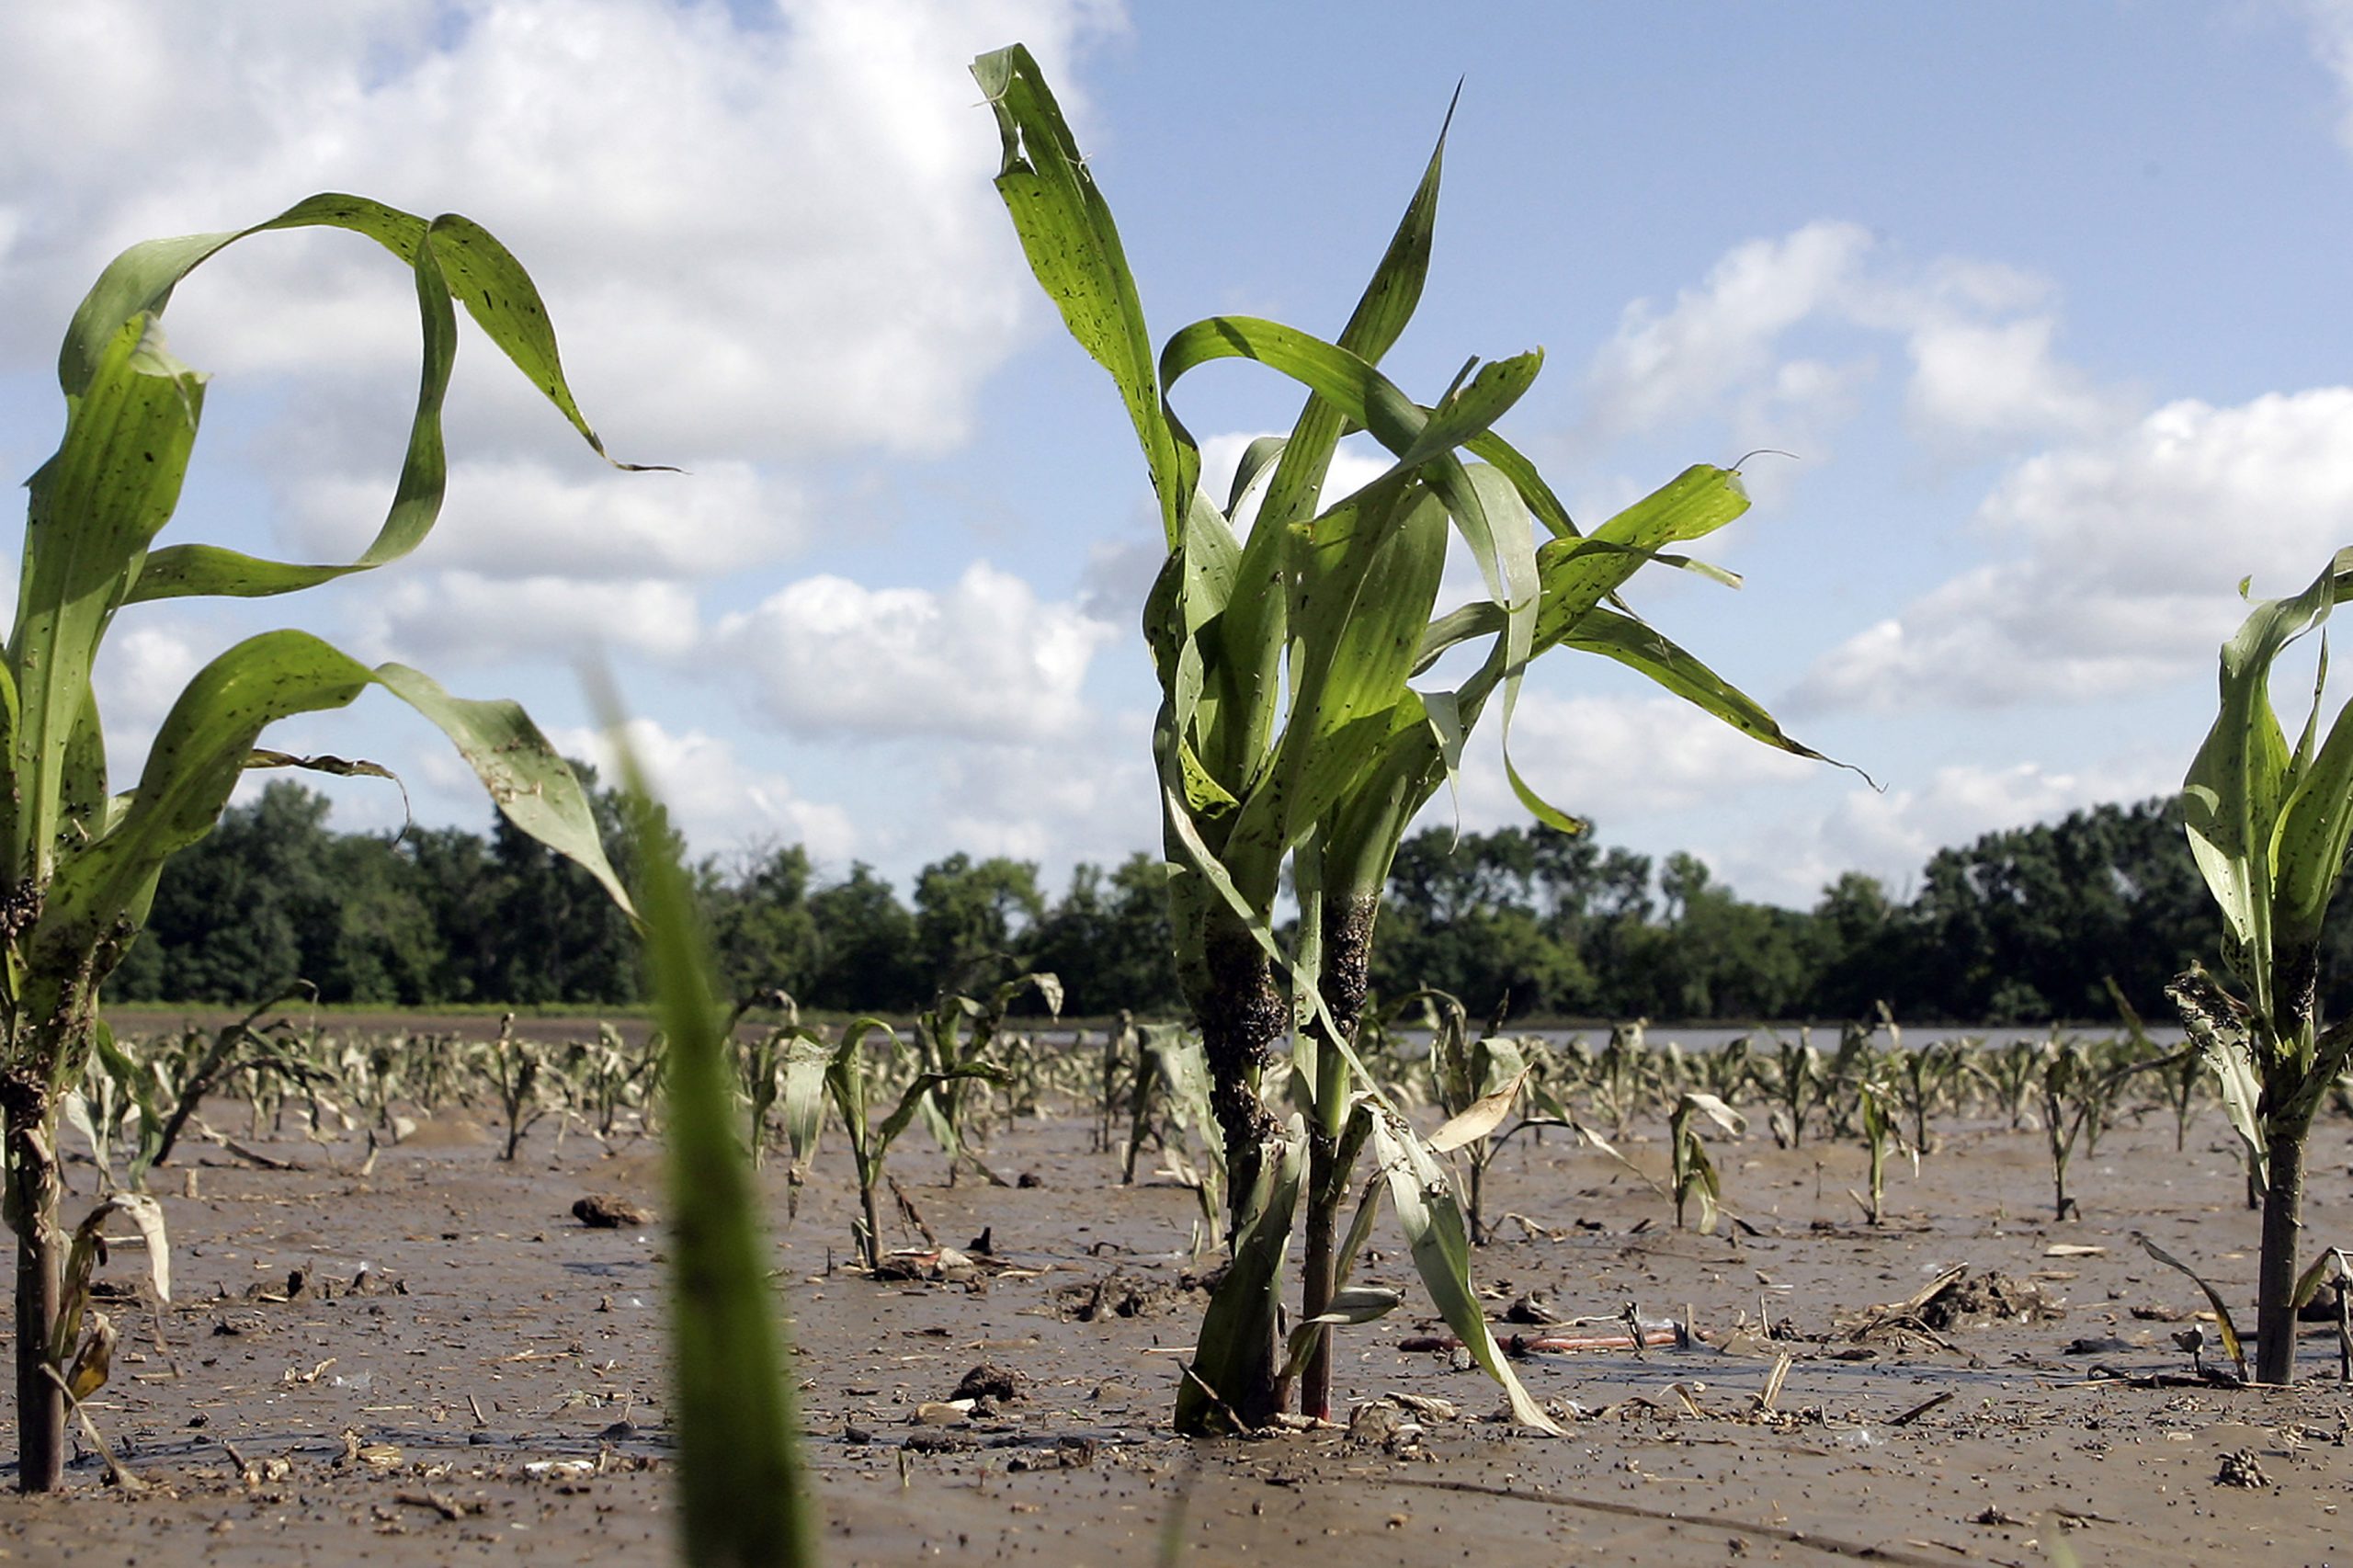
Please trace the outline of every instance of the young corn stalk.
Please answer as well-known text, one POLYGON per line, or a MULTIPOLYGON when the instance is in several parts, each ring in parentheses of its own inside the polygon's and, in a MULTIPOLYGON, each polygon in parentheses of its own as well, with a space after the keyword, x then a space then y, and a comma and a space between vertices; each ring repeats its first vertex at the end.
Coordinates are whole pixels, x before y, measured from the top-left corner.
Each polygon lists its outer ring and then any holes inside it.
POLYGON ((524 1136, 548 1112, 540 1089, 544 1060, 537 1045, 517 1039, 514 1032, 515 1014, 503 1014, 498 1034, 491 1043, 488 1059, 506 1128, 506 1140, 500 1158, 508 1164, 515 1161, 524 1136))
POLYGON ((1484 1246, 1490 1239, 1484 1213, 1485 1173, 1503 1149, 1503 1140, 1492 1136, 1508 1117, 1531 1069, 1518 1043, 1489 1029, 1473 1040, 1466 1009, 1454 995, 1427 989, 1406 998, 1400 1006, 1419 1002, 1431 1035, 1430 1067, 1439 1106, 1448 1120, 1430 1137, 1430 1148, 1441 1154, 1460 1150, 1469 1173, 1464 1196, 1470 1239, 1474 1246, 1484 1246))
POLYGON ((950 1186, 967 1165, 993 1186, 1009 1185, 973 1153, 966 1134, 966 1090, 972 1079, 1003 1082, 1003 1065, 995 1060, 996 1045, 1008 1008, 1022 993, 1034 987, 1052 1016, 1059 1017, 1063 993, 1059 978, 1051 972, 1023 972, 995 986, 985 999, 943 992, 932 1009, 916 1015, 913 1032, 919 1071, 927 1076, 932 1087, 918 1101, 919 1112, 928 1132, 948 1159, 950 1186))
POLYGON ((866 1040, 877 1035, 896 1047, 898 1032, 882 1019, 863 1017, 844 1026, 839 1041, 830 1045, 811 1030, 800 1030, 787 1048, 781 1071, 783 1114, 795 1183, 816 1153, 827 1101, 833 1105, 849 1139, 861 1210, 852 1230, 860 1260, 870 1274, 881 1267, 882 1256, 879 1199, 889 1146, 911 1125, 939 1087, 971 1078, 995 1078, 997 1070, 983 1062, 966 1061, 938 1071, 918 1071, 880 1123, 870 1120, 870 1096, 880 1085, 882 1062, 868 1058, 866 1040))
POLYGON ((1886 1156, 1892 1146, 1910 1156, 1917 1171, 1918 1151, 1904 1139, 1897 1093, 1884 1079, 1874 1076, 1864 1078, 1856 1085, 1856 1118, 1868 1156, 1868 1201, 1852 1192, 1872 1227, 1884 1222, 1884 1183, 1886 1156))
POLYGON ((315 196, 254 229, 139 244, 109 264, 73 317, 58 362, 67 419, 59 449, 32 477, 15 621, 0 663, 0 741, 10 773, 0 808, 0 1118, 5 1118, 6 1220, 17 1237, 17 1379, 22 1490, 50 1491, 62 1480, 64 1411, 55 1338, 65 1303, 66 1240, 59 1223, 58 1100, 110 1036, 98 1012, 100 988, 142 926, 165 859, 209 833, 248 766, 301 766, 345 773, 381 768, 256 750, 262 731, 280 718, 346 706, 372 686, 404 700, 447 733, 517 827, 584 865, 626 906, 577 780, 518 707, 455 699, 421 672, 393 663, 369 668, 305 631, 268 631, 233 646, 195 675, 165 717, 134 790, 114 790, 90 675, 102 640, 119 610, 153 600, 202 596, 260 597, 291 592, 389 563, 414 550, 437 518, 447 478, 440 415, 457 345, 455 300, 600 454, 565 385, 544 307, 523 267, 486 232, 462 217, 421 218, 355 196, 315 196), (258 231, 324 226, 347 230, 380 244, 413 273, 423 338, 423 373, 404 462, 381 531, 357 560, 335 565, 272 562, 203 544, 154 545, 176 506, 204 403, 205 377, 170 356, 161 325, 165 306, 188 272, 229 244, 258 231))
POLYGON ((1728 1135, 1738 1136, 1745 1131, 1745 1119, 1715 1095, 1687 1091, 1677 1097, 1669 1117, 1672 1160, 1673 1194, 1677 1229, 1687 1226, 1687 1206, 1695 1199, 1698 1204, 1697 1228, 1704 1234, 1712 1234, 1721 1208, 1721 1179, 1707 1153, 1702 1134, 1704 1125, 1711 1123, 1728 1135))
MULTIPOLYGON (((1430 406, 1416 403, 1377 369, 1415 310, 1427 271, 1441 165, 1435 152, 1370 285, 1334 341, 1260 318, 1218 316, 1180 330, 1155 354, 1112 218, 1031 56, 1017 44, 974 62, 1004 146, 998 186, 1033 269, 1075 338, 1115 380, 1145 456, 1168 555, 1145 607, 1144 633, 1164 695, 1154 736, 1179 978, 1203 1039, 1229 1170, 1233 1263, 1210 1309, 1176 1417, 1187 1433, 1265 1426, 1282 1404, 1280 1306, 1286 1250, 1303 1187, 1307 1207, 1300 1320, 1324 1319, 1348 1265, 1336 1224, 1358 1146, 1375 1151, 1425 1284, 1453 1329, 1534 1424, 1547 1424, 1504 1364, 1470 1284, 1461 1214, 1441 1164, 1359 1070, 1354 1051, 1381 894, 1406 824, 1455 771, 1464 739, 1492 703, 1506 723, 1529 660, 1564 646, 1616 658, 1768 744, 1811 756, 1751 700, 1609 600, 1631 573, 1675 543, 1709 534, 1746 508, 1734 473, 1698 466, 1586 538, 1529 461, 1491 428, 1534 381, 1540 352, 1465 369, 1430 406), (1305 403, 1288 437, 1253 442, 1222 506, 1201 490, 1199 447, 1168 402, 1176 382, 1200 364, 1238 357, 1299 381, 1305 403), (1365 430, 1392 460, 1371 483, 1325 506, 1324 485, 1338 442, 1350 429, 1365 430), (1479 562, 1488 597, 1444 614, 1433 613, 1450 535, 1479 562), (1310 1108, 1287 1125, 1259 1091, 1286 1034, 1310 1108), (1472 668, 1458 687, 1411 684, 1459 648, 1472 668), (1295 939, 1284 945, 1273 929, 1287 871, 1299 910, 1295 939)), ((1302 1410, 1329 1411, 1328 1324, 1320 1324, 1298 1381, 1302 1410)), ((1575 831, 1509 767, 1515 790, 1543 821, 1575 831)))
POLYGON ((2305 1150, 2313 1119, 2333 1083, 2353 1059, 2353 1021, 2323 1026, 2317 991, 2323 926, 2353 841, 2353 726, 2343 709, 2321 736, 2327 647, 2322 643, 2310 714, 2291 750, 2269 698, 2272 666, 2290 642, 2322 624, 2340 599, 2353 594, 2353 548, 2339 552, 2304 591, 2290 598, 2255 602, 2238 631, 2221 647, 2219 714, 2184 779, 2184 812, 2191 850, 2225 923, 2224 957, 2240 987, 2235 993, 2199 968, 2183 974, 2167 990, 2212 1072, 2263 1196, 2255 1374, 2261 1382, 2284 1383, 2292 1378, 2305 1150))
POLYGON ((1768 1119, 1778 1147, 1795 1149, 1802 1144, 1808 1113, 1822 1095, 1823 1063, 1819 1050, 1811 1043, 1810 1031, 1802 1028, 1795 1040, 1775 1037, 1773 1056, 1768 1062, 1760 1061, 1758 1077, 1762 1092, 1773 1104, 1768 1119))

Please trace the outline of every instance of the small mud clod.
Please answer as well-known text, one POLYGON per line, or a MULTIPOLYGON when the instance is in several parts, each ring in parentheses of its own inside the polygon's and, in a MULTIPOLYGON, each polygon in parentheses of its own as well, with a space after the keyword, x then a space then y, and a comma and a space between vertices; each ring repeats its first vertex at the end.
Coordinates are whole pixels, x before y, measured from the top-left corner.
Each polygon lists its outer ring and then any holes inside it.
POLYGON ((2268 1488, 2272 1483, 2269 1476, 2260 1466, 2257 1454, 2251 1449, 2242 1449, 2226 1454, 2222 1459, 2215 1479, 2218 1484, 2251 1489, 2268 1488))
POLYGON ((607 1194, 591 1194, 579 1199, 572 1205, 571 1212, 583 1224, 591 1228, 630 1228, 646 1226, 655 1221, 652 1211, 622 1197, 607 1194))
POLYGON ((1012 1369, 983 1364, 974 1367, 966 1373, 950 1396, 951 1400, 988 1400, 997 1404, 1015 1403, 1026 1397, 1029 1381, 1027 1375, 1012 1369))

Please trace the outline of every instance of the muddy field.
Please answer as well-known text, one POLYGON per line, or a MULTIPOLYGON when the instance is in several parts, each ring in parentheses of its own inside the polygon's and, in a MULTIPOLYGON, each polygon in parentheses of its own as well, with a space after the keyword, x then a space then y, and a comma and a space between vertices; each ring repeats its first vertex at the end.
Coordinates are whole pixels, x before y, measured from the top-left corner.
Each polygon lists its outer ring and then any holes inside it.
MULTIPOLYGON (((1123 1189, 1085 1117, 1024 1122, 994 1137, 987 1158, 1017 1185, 955 1184, 917 1131, 894 1148, 892 1170, 938 1238, 972 1259, 946 1281, 878 1281, 851 1271, 847 1154, 834 1141, 789 1222, 783 1182, 771 1171, 780 1297, 795 1322, 802 1405, 830 1563, 1239 1562, 1304 1551, 1358 1563, 1589 1562, 2343 1562, 2353 1470, 2334 1328, 2309 1329, 2295 1389, 2255 1392, 2200 1383, 2176 1339, 2203 1300, 2131 1240, 2136 1229, 2250 1297, 2255 1229, 2220 1114, 2209 1112, 2180 1153, 2164 1119, 2117 1128, 2074 1173, 2084 1217, 2054 1224, 2040 1134, 1949 1125, 1918 1173, 1893 1166, 1885 1226, 1860 1222, 1861 1151, 1741 1142, 1719 1148, 1726 1198, 1756 1233, 1677 1233, 1668 1204, 1597 1152, 1521 1138, 1495 1169, 1489 1205, 1502 1233, 1478 1261, 1495 1316, 1677 1318, 1696 1332, 1688 1347, 1529 1355, 1519 1370, 1573 1435, 1531 1437, 1498 1422, 1493 1385, 1407 1340, 1444 1331, 1409 1309, 1344 1335, 1336 1382, 1346 1427, 1194 1446, 1168 1436, 1172 1391, 1203 1299, 1192 1284, 1193 1194, 1164 1180, 1123 1189), (949 1403, 978 1367, 1006 1375, 971 1412, 949 1403), (1968 1274, 1933 1301, 1917 1300, 1957 1267, 1968 1274)), ((662 1206, 657 1149, 537 1130, 511 1166, 481 1123, 437 1119, 366 1165, 363 1146, 249 1133, 238 1107, 211 1119, 272 1170, 216 1145, 189 1145, 153 1178, 173 1231, 174 1304, 114 1303, 125 1346, 91 1414, 136 1489, 109 1486, 95 1454, 74 1466, 66 1495, 0 1501, 0 1559, 23 1563, 667 1562, 670 1559, 660 1227, 588 1228, 571 1210, 585 1194, 662 1206)), ((2330 1120, 2315 1135, 2312 1236, 2347 1243, 2347 1125, 2330 1120)), ((1365 1276, 1419 1293, 1392 1244, 1365 1276)), ((1663 1174, 1664 1145, 1637 1136, 1626 1152, 1663 1174)), ((144 1266, 125 1250, 107 1272, 128 1285, 144 1266)), ((95 1173, 80 1165, 69 1214, 85 1205, 95 1173)))

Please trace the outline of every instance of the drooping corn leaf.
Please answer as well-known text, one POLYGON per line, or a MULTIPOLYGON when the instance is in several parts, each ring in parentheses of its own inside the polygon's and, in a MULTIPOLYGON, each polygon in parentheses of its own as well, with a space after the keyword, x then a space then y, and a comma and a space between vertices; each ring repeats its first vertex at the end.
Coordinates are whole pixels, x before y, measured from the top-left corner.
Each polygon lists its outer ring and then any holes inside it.
POLYGON ((1494 1131, 1508 1115, 1529 1071, 1524 1067, 1502 1087, 1480 1096, 1444 1123, 1429 1137, 1428 1145, 1433 1153, 1446 1153, 1482 1141, 1494 1131))
POLYGON ((2231 1358, 2242 1381, 2246 1381, 2247 1371, 2243 1346, 2226 1301, 2217 1290, 2188 1265, 2163 1248, 2143 1233, 2135 1231, 2131 1236, 2154 1259, 2180 1272, 2197 1285, 2208 1300, 2215 1314, 2220 1336, 2225 1352, 2231 1358))
POLYGON ((2165 988, 2184 1021, 2186 1034, 2214 1077, 2228 1119, 2240 1142, 2246 1166, 2260 1186, 2268 1186, 2268 1141, 2264 1124, 2262 1084, 2253 1040, 2244 1013, 2200 967, 2178 977, 2165 988))
POLYGON ((1495 1341, 1470 1278, 1468 1237, 1460 1205, 1447 1173, 1402 1117, 1383 1108, 1375 1111, 1370 1131, 1374 1155, 1388 1180, 1391 1199, 1406 1233, 1416 1271, 1440 1313, 1475 1361, 1503 1387, 1516 1420, 1559 1437, 1565 1432, 1525 1391, 1495 1341))
POLYGON ((779 1095, 790 1167, 795 1172, 805 1171, 816 1155, 821 1139, 826 1102, 826 1076, 836 1048, 813 1034, 801 1030, 787 1041, 779 1069, 781 1084, 779 1095))
POLYGON ((2298 1279, 2291 1297, 2291 1304, 2301 1310, 2313 1300, 2323 1283, 2332 1279, 2342 1281, 2353 1278, 2353 1264, 2343 1248, 2325 1248, 2298 1279))
POLYGON ((582 415, 565 380, 548 312, 528 273, 507 249, 479 225, 456 214, 427 220, 364 198, 327 192, 307 199, 270 220, 247 229, 143 243, 116 257, 78 307, 60 356, 60 381, 70 398, 81 395, 99 369, 107 338, 142 312, 161 312, 182 280, 197 267, 238 241, 268 232, 323 227, 341 229, 373 240, 413 269, 423 339, 423 372, 407 449, 391 507, 375 539, 355 561, 338 565, 272 562, 201 543, 175 545, 155 551, 129 591, 128 603, 193 595, 258 597, 291 592, 386 563, 411 552, 431 529, 442 503, 448 472, 439 420, 458 344, 451 298, 459 298, 492 341, 557 409, 600 457, 608 454, 582 415))
POLYGON ((385 687, 442 729, 483 779, 498 809, 521 831, 586 868, 626 909, 628 897, 605 856, 585 794, 564 762, 516 704, 457 699, 418 672, 392 664, 371 670, 306 632, 282 631, 259 634, 224 652, 193 676, 167 715, 151 749, 139 787, 111 830, 67 859, 57 873, 31 936, 37 974, 50 957, 95 949, 121 917, 142 920, 161 867, 171 854, 206 835, 219 818, 263 728, 285 717, 346 706, 371 683, 385 687))

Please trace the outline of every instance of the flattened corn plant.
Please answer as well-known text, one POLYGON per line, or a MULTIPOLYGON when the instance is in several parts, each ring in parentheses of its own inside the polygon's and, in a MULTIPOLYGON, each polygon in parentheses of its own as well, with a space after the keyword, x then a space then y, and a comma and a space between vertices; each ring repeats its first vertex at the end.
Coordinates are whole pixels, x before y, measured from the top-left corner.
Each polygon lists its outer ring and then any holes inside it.
POLYGON ((2319 730, 2328 660, 2322 643, 2310 714, 2291 751, 2269 698, 2272 667, 2289 643, 2319 626, 2353 589, 2353 549, 2347 549, 2294 597, 2256 602, 2221 652, 2219 714, 2184 779, 2184 814, 2190 848, 2224 920, 2224 956, 2241 988, 2235 995, 2201 969, 2181 975, 2169 989, 2194 1042, 2207 1058, 2263 1195, 2255 1376, 2265 1383, 2287 1383, 2293 1371, 2305 1149, 2315 1113, 2353 1057, 2353 1019, 2322 1027, 2317 990, 2323 926, 2353 843, 2353 722, 2341 708, 2324 739, 2319 730))
POLYGON ((0 806, 0 1119, 5 1118, 6 1221, 17 1240, 16 1367, 22 1490, 50 1491, 63 1477, 65 1373, 79 1351, 59 1342, 70 1287, 68 1238, 61 1228, 57 1126, 61 1100, 111 1037, 99 1014, 99 988, 142 927, 165 858, 209 833, 247 767, 294 765, 343 772, 381 768, 256 751, 262 730, 281 718, 346 706, 371 686, 391 691, 444 730, 517 828, 585 866, 626 906, 578 782, 519 707, 456 699, 421 672, 392 663, 369 668, 301 631, 265 631, 225 651, 193 676, 165 719, 135 789, 113 791, 90 672, 117 612, 148 601, 201 596, 268 597, 325 583, 400 559, 425 539, 438 513, 447 479, 440 412, 457 347, 456 300, 600 455, 603 449, 573 402, 540 297, 520 264, 487 232, 462 217, 425 219, 356 197, 325 194, 249 230, 142 243, 108 266, 74 316, 58 361, 67 415, 61 446, 32 477, 15 621, 0 663, 0 741, 10 771, 0 806), (413 272, 423 339, 423 373, 404 463, 381 529, 357 561, 333 564, 286 563, 196 543, 153 544, 174 512, 203 406, 206 377, 171 357, 160 320, 173 291, 193 268, 235 241, 260 231, 342 228, 381 244, 413 272))
MULTIPOLYGON (((1619 660, 1765 743, 1809 756, 1762 709, 1648 626, 1607 601, 1638 567, 1737 517, 1747 506, 1733 472, 1699 466, 1585 537, 1532 464, 1491 428, 1533 381, 1540 352, 1466 368, 1430 406, 1413 400, 1377 368, 1416 307, 1429 256, 1441 160, 1434 153, 1373 278, 1336 341, 1248 316, 1217 316, 1179 330, 1155 355, 1111 215, 1033 59, 1018 44, 974 62, 1003 141, 998 187, 1034 271, 1074 337, 1116 381, 1143 450, 1168 551, 1143 618, 1163 696, 1154 738, 1180 981, 1203 1038, 1229 1167, 1233 1263, 1210 1308, 1176 1418, 1187 1433, 1263 1426, 1285 1403, 1280 1307, 1285 1256, 1303 1188, 1308 1210, 1300 1320, 1324 1319, 1349 1261, 1335 1239, 1355 1153, 1369 1142, 1409 1237, 1418 1271, 1448 1322, 1531 1423, 1546 1422, 1503 1363, 1469 1283, 1463 1218, 1442 1165, 1362 1072, 1353 1051, 1380 897, 1403 830, 1457 767, 1464 737, 1491 705, 1507 720, 1526 664, 1540 653, 1572 646, 1619 660), (1307 396, 1290 437, 1253 442, 1222 506, 1201 490, 1199 449, 1168 402, 1176 382, 1200 364, 1238 357, 1298 381, 1307 396), (1326 506, 1320 498, 1338 441, 1365 430, 1393 460, 1379 478, 1326 506), (1287 1123, 1260 1096, 1260 1079, 1287 1033, 1312 1107, 1287 1123), (1480 563, 1489 597, 1446 614, 1433 613, 1451 534, 1480 563), (1412 684, 1456 649, 1476 666, 1460 685, 1412 684), (1300 911, 1295 940, 1278 941, 1273 915, 1288 870, 1300 911)), ((1329 1334, 1320 1329, 1300 1376, 1302 1408, 1321 1415, 1329 1406, 1329 1334)), ((1544 822, 1575 830, 1509 767, 1518 797, 1544 822)))

